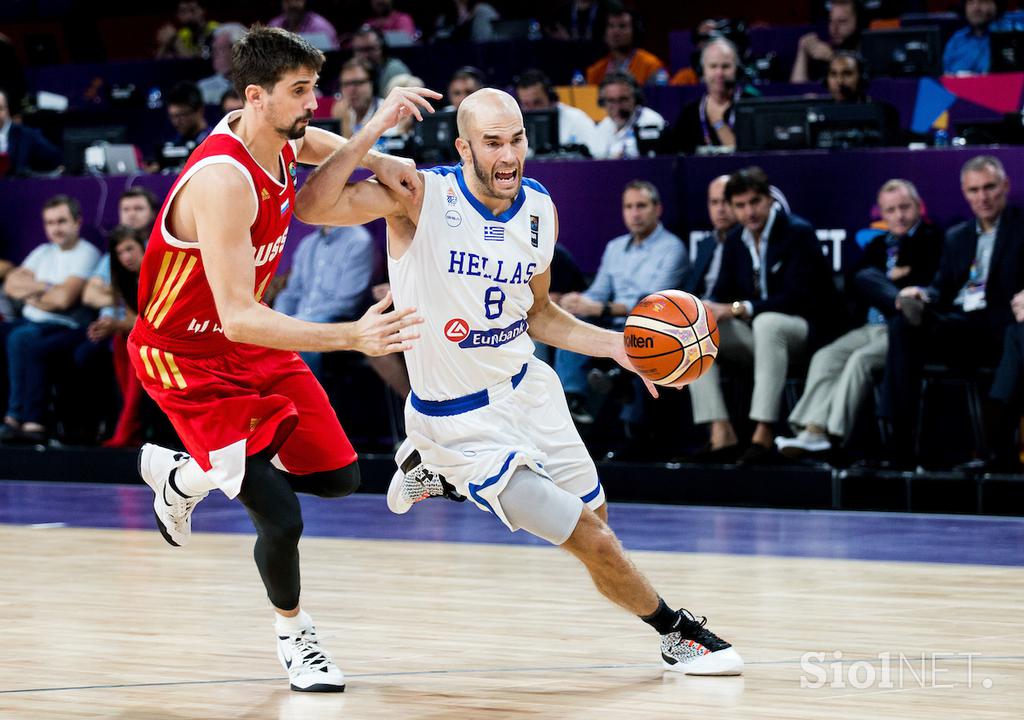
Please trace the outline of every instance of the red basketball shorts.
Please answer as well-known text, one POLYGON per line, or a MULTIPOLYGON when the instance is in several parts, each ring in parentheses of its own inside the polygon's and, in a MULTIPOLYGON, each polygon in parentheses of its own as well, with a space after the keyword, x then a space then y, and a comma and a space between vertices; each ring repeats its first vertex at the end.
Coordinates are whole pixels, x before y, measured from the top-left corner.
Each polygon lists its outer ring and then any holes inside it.
POLYGON ((273 464, 283 470, 298 475, 333 470, 350 464, 358 458, 321 386, 297 353, 238 344, 224 353, 208 357, 190 357, 139 344, 141 339, 134 334, 128 340, 129 357, 145 389, 170 420, 188 451, 228 497, 234 498, 241 489, 246 457, 268 450, 274 453, 273 464))

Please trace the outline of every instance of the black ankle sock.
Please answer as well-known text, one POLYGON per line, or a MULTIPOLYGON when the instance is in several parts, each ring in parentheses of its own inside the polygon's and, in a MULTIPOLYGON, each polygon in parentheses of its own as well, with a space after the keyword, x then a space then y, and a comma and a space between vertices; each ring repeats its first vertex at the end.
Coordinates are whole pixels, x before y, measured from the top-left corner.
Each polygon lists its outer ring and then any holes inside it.
POLYGON ((655 612, 647 616, 641 616, 642 620, 654 628, 661 635, 665 635, 673 631, 679 619, 679 615, 677 611, 667 606, 664 600, 659 597, 659 604, 655 612))

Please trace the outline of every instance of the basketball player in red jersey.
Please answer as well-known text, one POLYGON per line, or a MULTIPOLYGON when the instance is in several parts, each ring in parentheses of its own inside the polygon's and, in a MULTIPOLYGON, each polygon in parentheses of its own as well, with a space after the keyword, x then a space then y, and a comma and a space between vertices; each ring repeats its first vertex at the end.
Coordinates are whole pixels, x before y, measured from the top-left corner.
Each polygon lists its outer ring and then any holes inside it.
MULTIPOLYGON (((427 97, 441 98, 430 90, 402 88, 390 94, 365 130, 348 141, 307 125, 317 104, 313 89, 325 56, 298 36, 274 28, 255 28, 233 48, 233 78, 244 99, 244 109, 228 114, 191 156, 158 214, 139 276, 140 316, 129 339, 129 353, 144 387, 172 421, 189 454, 145 444, 139 455, 139 472, 155 493, 154 506, 158 527, 169 544, 180 547, 189 540, 193 507, 211 490, 218 489, 243 503, 256 528, 255 560, 275 611, 278 656, 288 673, 293 691, 335 692, 344 690, 344 676, 319 644, 310 616, 299 608, 300 583, 297 544, 303 527, 297 491, 333 498, 351 494, 360 483, 356 455, 320 385, 295 351, 355 350, 372 356, 404 351, 417 336, 415 311, 388 312, 389 295, 352 323, 314 324, 280 314, 259 302, 280 260, 295 202, 296 162, 319 164, 331 155, 351 173, 361 162, 398 193, 410 193, 416 173, 407 163, 368 153, 380 133, 410 115, 421 119, 420 108, 431 110, 427 97)), ((344 181, 337 188, 339 198, 348 192, 344 181)))

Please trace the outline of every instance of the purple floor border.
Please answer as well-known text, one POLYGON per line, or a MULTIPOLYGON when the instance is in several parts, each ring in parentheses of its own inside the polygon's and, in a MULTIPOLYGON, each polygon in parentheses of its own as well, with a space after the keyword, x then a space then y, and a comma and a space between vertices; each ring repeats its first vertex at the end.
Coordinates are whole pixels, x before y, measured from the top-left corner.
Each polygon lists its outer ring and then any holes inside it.
MULTIPOLYGON (((825 511, 775 510, 660 505, 614 504, 610 510, 611 523, 627 548, 637 550, 895 561, 956 563, 1013 566, 1024 566, 1024 518, 825 511)), ((401 517, 389 513, 382 495, 360 494, 339 500, 302 497, 306 536, 339 538, 545 545, 524 532, 510 533, 493 516, 470 505, 430 500, 401 517)), ((61 524, 71 527, 153 529, 150 490, 144 486, 44 482, 0 481, 0 523, 23 525, 61 524)), ((196 531, 252 533, 252 526, 242 507, 215 492, 197 508, 193 523, 196 531)))

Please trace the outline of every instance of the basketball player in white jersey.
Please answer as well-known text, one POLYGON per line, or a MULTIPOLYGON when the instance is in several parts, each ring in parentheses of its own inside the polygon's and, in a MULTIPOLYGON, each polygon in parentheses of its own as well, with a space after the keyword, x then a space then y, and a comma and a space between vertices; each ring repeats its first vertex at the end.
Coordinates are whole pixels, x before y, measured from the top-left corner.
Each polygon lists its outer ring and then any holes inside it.
POLYGON ((605 496, 595 468, 571 420, 562 388, 553 370, 533 356, 533 339, 590 356, 611 357, 629 369, 621 334, 581 322, 549 301, 549 267, 559 223, 553 202, 543 185, 522 176, 527 144, 521 111, 510 94, 486 88, 469 96, 459 107, 456 147, 463 162, 459 166, 435 168, 418 173, 410 200, 370 179, 338 192, 347 178, 344 165, 331 158, 311 175, 297 197, 296 212, 306 223, 336 225, 361 224, 384 216, 387 222, 389 274, 396 308, 415 306, 424 320, 417 344, 405 352, 413 391, 406 408, 407 443, 422 459, 422 465, 443 478, 455 492, 493 514, 512 531, 521 528, 569 551, 587 567, 598 589, 613 602, 639 616, 659 632, 664 666, 674 671, 702 675, 736 675, 742 672, 742 659, 732 647, 703 626, 707 620, 667 606, 627 556, 607 524, 605 496))

